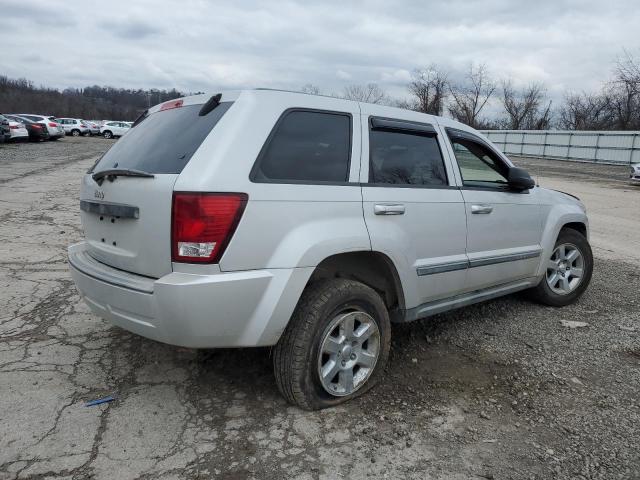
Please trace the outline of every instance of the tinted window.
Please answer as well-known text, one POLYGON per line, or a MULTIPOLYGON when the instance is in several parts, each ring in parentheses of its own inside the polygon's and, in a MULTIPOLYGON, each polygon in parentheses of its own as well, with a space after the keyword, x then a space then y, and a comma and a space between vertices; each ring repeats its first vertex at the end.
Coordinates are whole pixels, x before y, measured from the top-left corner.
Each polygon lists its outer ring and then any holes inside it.
POLYGON ((436 186, 447 184, 446 172, 436 136, 418 135, 400 131, 372 130, 370 134, 370 168, 369 179, 371 183, 385 184, 430 185, 436 186))
POLYGON ((348 180, 351 145, 351 119, 350 115, 308 111, 290 111, 280 120, 262 152, 252 175, 253 181, 313 182, 344 182, 348 180))
MULTIPOLYGON (((198 116, 202 105, 190 105, 158 112, 151 114, 135 127, 131 129, 111 147, 95 167, 94 171, 113 168, 116 162, 119 168, 136 169, 151 173, 159 174, 180 173, 184 167, 212 129, 231 106, 232 102, 223 102, 211 112, 204 116, 198 116)), ((118 125, 119 122, 112 122, 107 125, 118 125)))
POLYGON ((505 165, 497 156, 497 155, 485 146, 478 142, 464 138, 450 137, 451 142, 456 159, 459 165, 464 186, 477 186, 502 187, 507 185, 507 170, 505 165))

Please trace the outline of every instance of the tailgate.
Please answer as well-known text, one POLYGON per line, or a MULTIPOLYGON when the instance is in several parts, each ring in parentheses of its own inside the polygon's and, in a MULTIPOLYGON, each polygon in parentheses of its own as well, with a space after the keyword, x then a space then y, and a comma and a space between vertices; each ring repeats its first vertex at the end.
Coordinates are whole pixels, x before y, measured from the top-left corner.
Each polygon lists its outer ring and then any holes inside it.
POLYGON ((205 96, 197 96, 168 102, 151 110, 98 160, 91 173, 84 175, 81 192, 81 217, 90 256, 98 261, 118 269, 159 279, 172 271, 171 252, 171 223, 173 187, 181 171, 230 106, 231 102, 218 103, 206 111, 201 111, 205 96), (129 176, 134 171, 145 176, 129 176), (106 176, 106 172, 122 172, 106 176))
POLYGON ((170 241, 171 207, 173 187, 178 175, 174 174, 157 175, 153 178, 116 177, 113 182, 105 180, 100 187, 88 174, 84 176, 80 197, 81 203, 81 218, 89 253, 96 260, 119 269, 151 277, 158 278, 172 271, 170 241))

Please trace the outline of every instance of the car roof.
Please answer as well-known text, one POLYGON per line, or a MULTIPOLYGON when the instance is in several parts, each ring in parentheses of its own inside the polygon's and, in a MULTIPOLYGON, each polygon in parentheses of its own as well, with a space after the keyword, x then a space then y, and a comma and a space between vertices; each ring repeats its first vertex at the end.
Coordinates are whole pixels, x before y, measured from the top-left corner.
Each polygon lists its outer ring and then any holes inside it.
POLYGON ((210 92, 188 96, 163 102, 148 109, 149 114, 159 111, 163 105, 181 101, 183 106, 198 104, 203 104, 210 100, 214 95, 221 94, 221 102, 235 101, 245 96, 257 99, 278 97, 281 103, 289 103, 293 106, 297 104, 304 109, 306 103, 310 103, 311 98, 317 99, 319 97, 324 98, 335 108, 341 104, 348 105, 358 104, 363 114, 382 116, 396 117, 418 122, 434 123, 448 127, 470 132, 488 141, 485 136, 473 128, 452 119, 396 107, 338 98, 327 95, 319 95, 281 89, 265 88, 261 88, 210 92))

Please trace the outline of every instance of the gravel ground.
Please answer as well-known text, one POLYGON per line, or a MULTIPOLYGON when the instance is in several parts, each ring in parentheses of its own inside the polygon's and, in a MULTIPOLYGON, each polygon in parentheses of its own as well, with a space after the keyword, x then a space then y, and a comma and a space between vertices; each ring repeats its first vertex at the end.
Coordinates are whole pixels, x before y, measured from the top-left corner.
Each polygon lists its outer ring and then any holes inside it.
MULTIPOLYGON (((640 479, 640 296, 640 259, 617 253, 606 240, 617 235, 608 215, 594 216, 596 264, 592 285, 578 304, 559 310, 533 304, 523 295, 512 296, 405 325, 394 325, 391 358, 383 382, 364 397, 334 409, 308 413, 286 405, 275 388, 268 349, 196 351, 159 344, 114 328, 91 314, 75 293, 65 262, 66 246, 82 237, 77 212, 78 178, 111 143, 95 138, 66 139, 53 143, 0 146, 0 368, 0 478, 282 479, 286 478, 545 479, 640 479), (111 394, 116 401, 87 408, 83 402, 111 394), (563 327, 562 321, 587 322, 587 327, 563 327)), ((633 208, 615 214, 636 224, 640 191, 621 187, 611 196, 617 172, 592 167, 587 179, 574 176, 575 165, 544 163, 546 179, 581 195, 584 189, 602 203, 622 199, 633 208)))

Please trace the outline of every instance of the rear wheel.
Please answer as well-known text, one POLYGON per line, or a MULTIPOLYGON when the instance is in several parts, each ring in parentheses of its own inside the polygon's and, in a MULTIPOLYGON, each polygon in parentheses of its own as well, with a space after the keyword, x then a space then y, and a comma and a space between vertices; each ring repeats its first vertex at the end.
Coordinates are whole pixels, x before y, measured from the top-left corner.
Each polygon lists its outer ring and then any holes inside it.
POLYGON ((590 246, 586 238, 578 231, 571 229, 562 229, 558 237, 551 255, 546 261, 546 267, 545 276, 537 287, 532 290, 532 295, 535 300, 550 306, 559 307, 565 306, 575 302, 584 292, 590 283, 593 269, 593 258, 590 246))
POLYGON ((390 323, 387 309, 380 295, 369 287, 359 282, 345 279, 331 279, 316 283, 305 290, 285 331, 274 351, 274 366, 276 381, 279 389, 288 402, 310 411, 333 406, 359 396, 369 390, 380 379, 387 361, 390 345, 390 323))
POLYGON ((103 134, 104 138, 109 139, 111 139, 113 136, 112 132, 107 130, 103 134))

